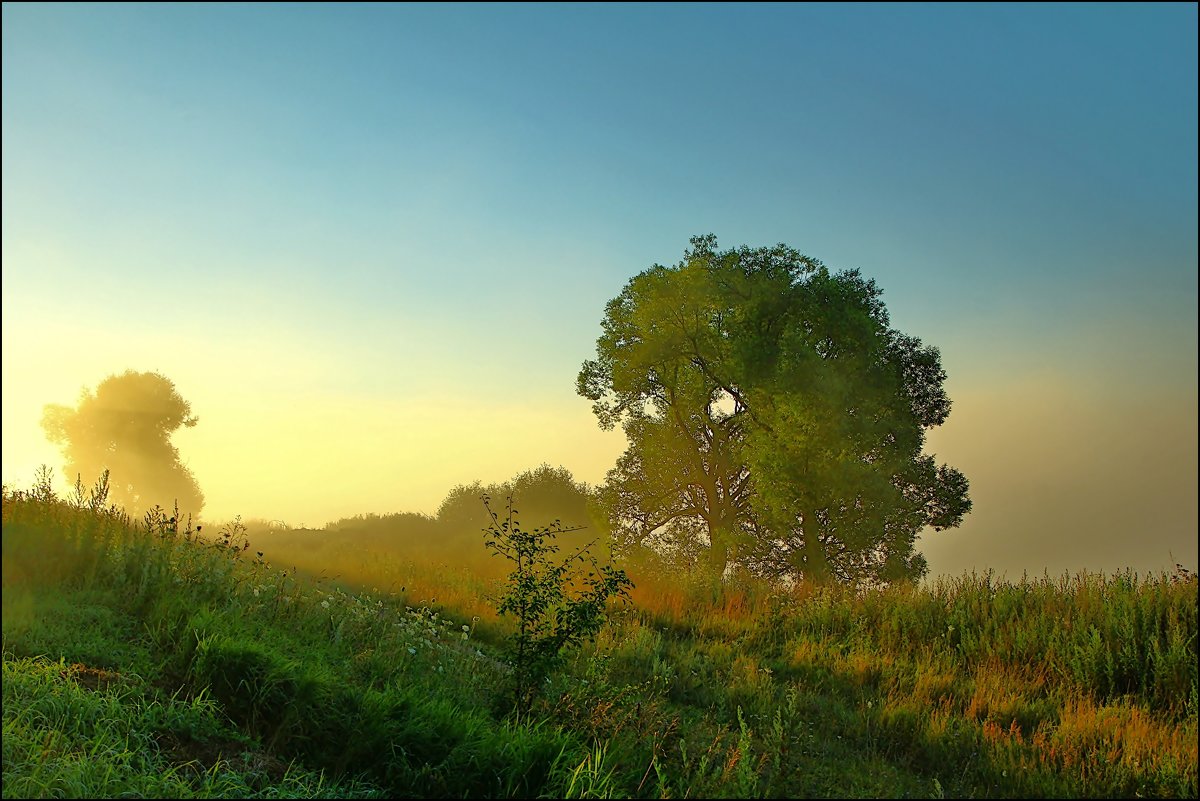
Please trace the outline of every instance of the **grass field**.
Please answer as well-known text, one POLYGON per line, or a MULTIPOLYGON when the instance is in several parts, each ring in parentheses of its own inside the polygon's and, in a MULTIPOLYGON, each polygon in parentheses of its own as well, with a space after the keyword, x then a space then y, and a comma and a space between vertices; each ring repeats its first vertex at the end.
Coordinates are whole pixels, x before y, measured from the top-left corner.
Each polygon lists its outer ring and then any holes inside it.
POLYGON ((544 797, 548 798, 953 797, 1195 797, 1197 793, 1197 576, 1083 575, 1004 583, 988 575, 877 590, 801 585, 786 590, 735 579, 720 583, 631 564, 632 601, 610 606, 607 623, 594 642, 571 654, 525 717, 512 714, 512 670, 503 650, 511 623, 494 612, 501 572, 421 559, 419 551, 335 532, 262 531, 232 523, 210 538, 161 518, 134 525, 119 512, 6 489, 3 501, 3 797, 544 797))

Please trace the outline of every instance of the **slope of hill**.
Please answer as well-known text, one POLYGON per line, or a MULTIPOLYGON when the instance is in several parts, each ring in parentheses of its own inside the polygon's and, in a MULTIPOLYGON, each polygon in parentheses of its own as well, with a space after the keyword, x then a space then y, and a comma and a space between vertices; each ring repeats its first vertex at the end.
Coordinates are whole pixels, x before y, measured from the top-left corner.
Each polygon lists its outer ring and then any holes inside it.
POLYGON ((511 672, 503 647, 508 630, 487 604, 495 581, 449 567, 385 558, 363 566, 352 587, 276 567, 234 525, 210 539, 161 517, 135 525, 114 510, 63 502, 46 493, 5 493, 3 502, 4 797, 88 796, 213 797, 892 797, 1195 796, 1197 792, 1197 584, 1195 576, 1080 576, 1008 584, 980 575, 934 585, 869 591, 804 585, 785 591, 752 584, 638 574, 633 605, 613 606, 602 634, 548 681, 532 712, 520 719, 511 712, 511 672))

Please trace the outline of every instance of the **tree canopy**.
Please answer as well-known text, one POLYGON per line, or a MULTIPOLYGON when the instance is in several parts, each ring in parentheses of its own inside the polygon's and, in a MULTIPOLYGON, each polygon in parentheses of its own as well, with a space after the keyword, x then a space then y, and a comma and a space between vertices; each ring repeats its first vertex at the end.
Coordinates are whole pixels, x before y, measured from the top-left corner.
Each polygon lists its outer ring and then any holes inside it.
POLYGON ((956 527, 970 508, 967 478, 922 452, 926 431, 944 422, 951 409, 938 350, 891 328, 879 287, 856 271, 830 272, 825 266, 785 245, 719 251, 715 236, 694 237, 681 263, 673 267, 655 265, 632 279, 606 309, 595 359, 584 362, 576 387, 590 401, 603 429, 622 424, 630 443, 600 491, 618 542, 626 546, 653 545, 700 551, 714 573, 734 565, 762 575, 885 581, 924 575, 925 560, 914 548, 915 537, 924 528, 956 527))
POLYGON ((44 407, 42 425, 50 441, 61 446, 65 460, 64 471, 68 481, 92 480, 107 468, 111 474, 110 499, 136 515, 157 505, 170 509, 177 503, 181 512, 200 513, 204 503, 204 497, 192 473, 180 460, 178 451, 171 442, 171 435, 180 428, 194 426, 199 420, 192 415, 190 404, 181 397, 170 380, 155 372, 130 371, 107 378, 98 385, 94 393, 84 389, 75 408, 51 403, 44 407))

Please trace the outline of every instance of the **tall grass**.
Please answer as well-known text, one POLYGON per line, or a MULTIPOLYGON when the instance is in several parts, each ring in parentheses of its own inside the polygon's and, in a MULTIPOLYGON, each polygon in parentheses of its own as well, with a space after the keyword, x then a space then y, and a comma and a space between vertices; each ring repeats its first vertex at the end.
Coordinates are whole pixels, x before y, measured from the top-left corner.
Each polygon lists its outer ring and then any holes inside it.
POLYGON ((730 721, 739 710, 769 730, 794 689, 824 705, 823 716, 846 727, 840 734, 917 771, 935 775, 946 792, 1032 795, 1195 794, 1197 755, 1197 584, 1195 574, 1181 570, 1173 575, 1093 574, 1005 583, 989 574, 942 580, 926 587, 902 586, 865 591, 850 587, 802 585, 786 591, 747 582, 735 587, 675 581, 661 588, 642 578, 638 589, 639 613, 609 640, 610 654, 634 670, 661 676, 672 699, 722 709, 730 721))
POLYGON ((429 797, 1133 796, 1195 797, 1197 789, 1197 583, 1194 575, 1092 574, 1001 583, 990 574, 878 590, 804 585, 783 589, 740 579, 723 582, 677 574, 668 578, 631 566, 634 604, 613 607, 597 639, 551 676, 530 718, 511 717, 510 670, 495 648, 508 624, 494 616, 497 579, 381 538, 367 549, 344 532, 261 532, 232 523, 211 534, 161 514, 137 521, 81 498, 68 503, 36 490, 3 495, 4 795, 350 796, 429 797), (281 548, 291 538, 312 548, 281 548))

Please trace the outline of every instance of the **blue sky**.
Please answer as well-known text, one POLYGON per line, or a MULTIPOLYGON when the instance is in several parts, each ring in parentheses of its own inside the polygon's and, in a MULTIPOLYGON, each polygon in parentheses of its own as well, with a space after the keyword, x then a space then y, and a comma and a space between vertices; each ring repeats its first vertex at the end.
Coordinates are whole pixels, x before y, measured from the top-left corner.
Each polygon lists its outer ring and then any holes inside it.
POLYGON ((3 292, 4 480, 20 483, 53 454, 36 425, 41 409, 126 368, 162 370, 194 405, 202 424, 176 438, 209 498, 209 511, 316 522, 361 511, 431 510, 455 482, 501 479, 546 460, 596 483, 623 447, 618 435, 599 433, 573 383, 581 362, 592 355, 605 302, 647 265, 676 263, 692 234, 715 232, 724 246, 787 243, 837 269, 858 268, 881 283, 895 326, 941 348, 956 409, 929 447, 971 477, 977 509, 961 529, 927 541, 933 570, 1151 567, 1196 559, 1197 213, 1197 14, 1195 5, 680 5, 517 6, 307 5, 16 5, 3 6, 3 292))

